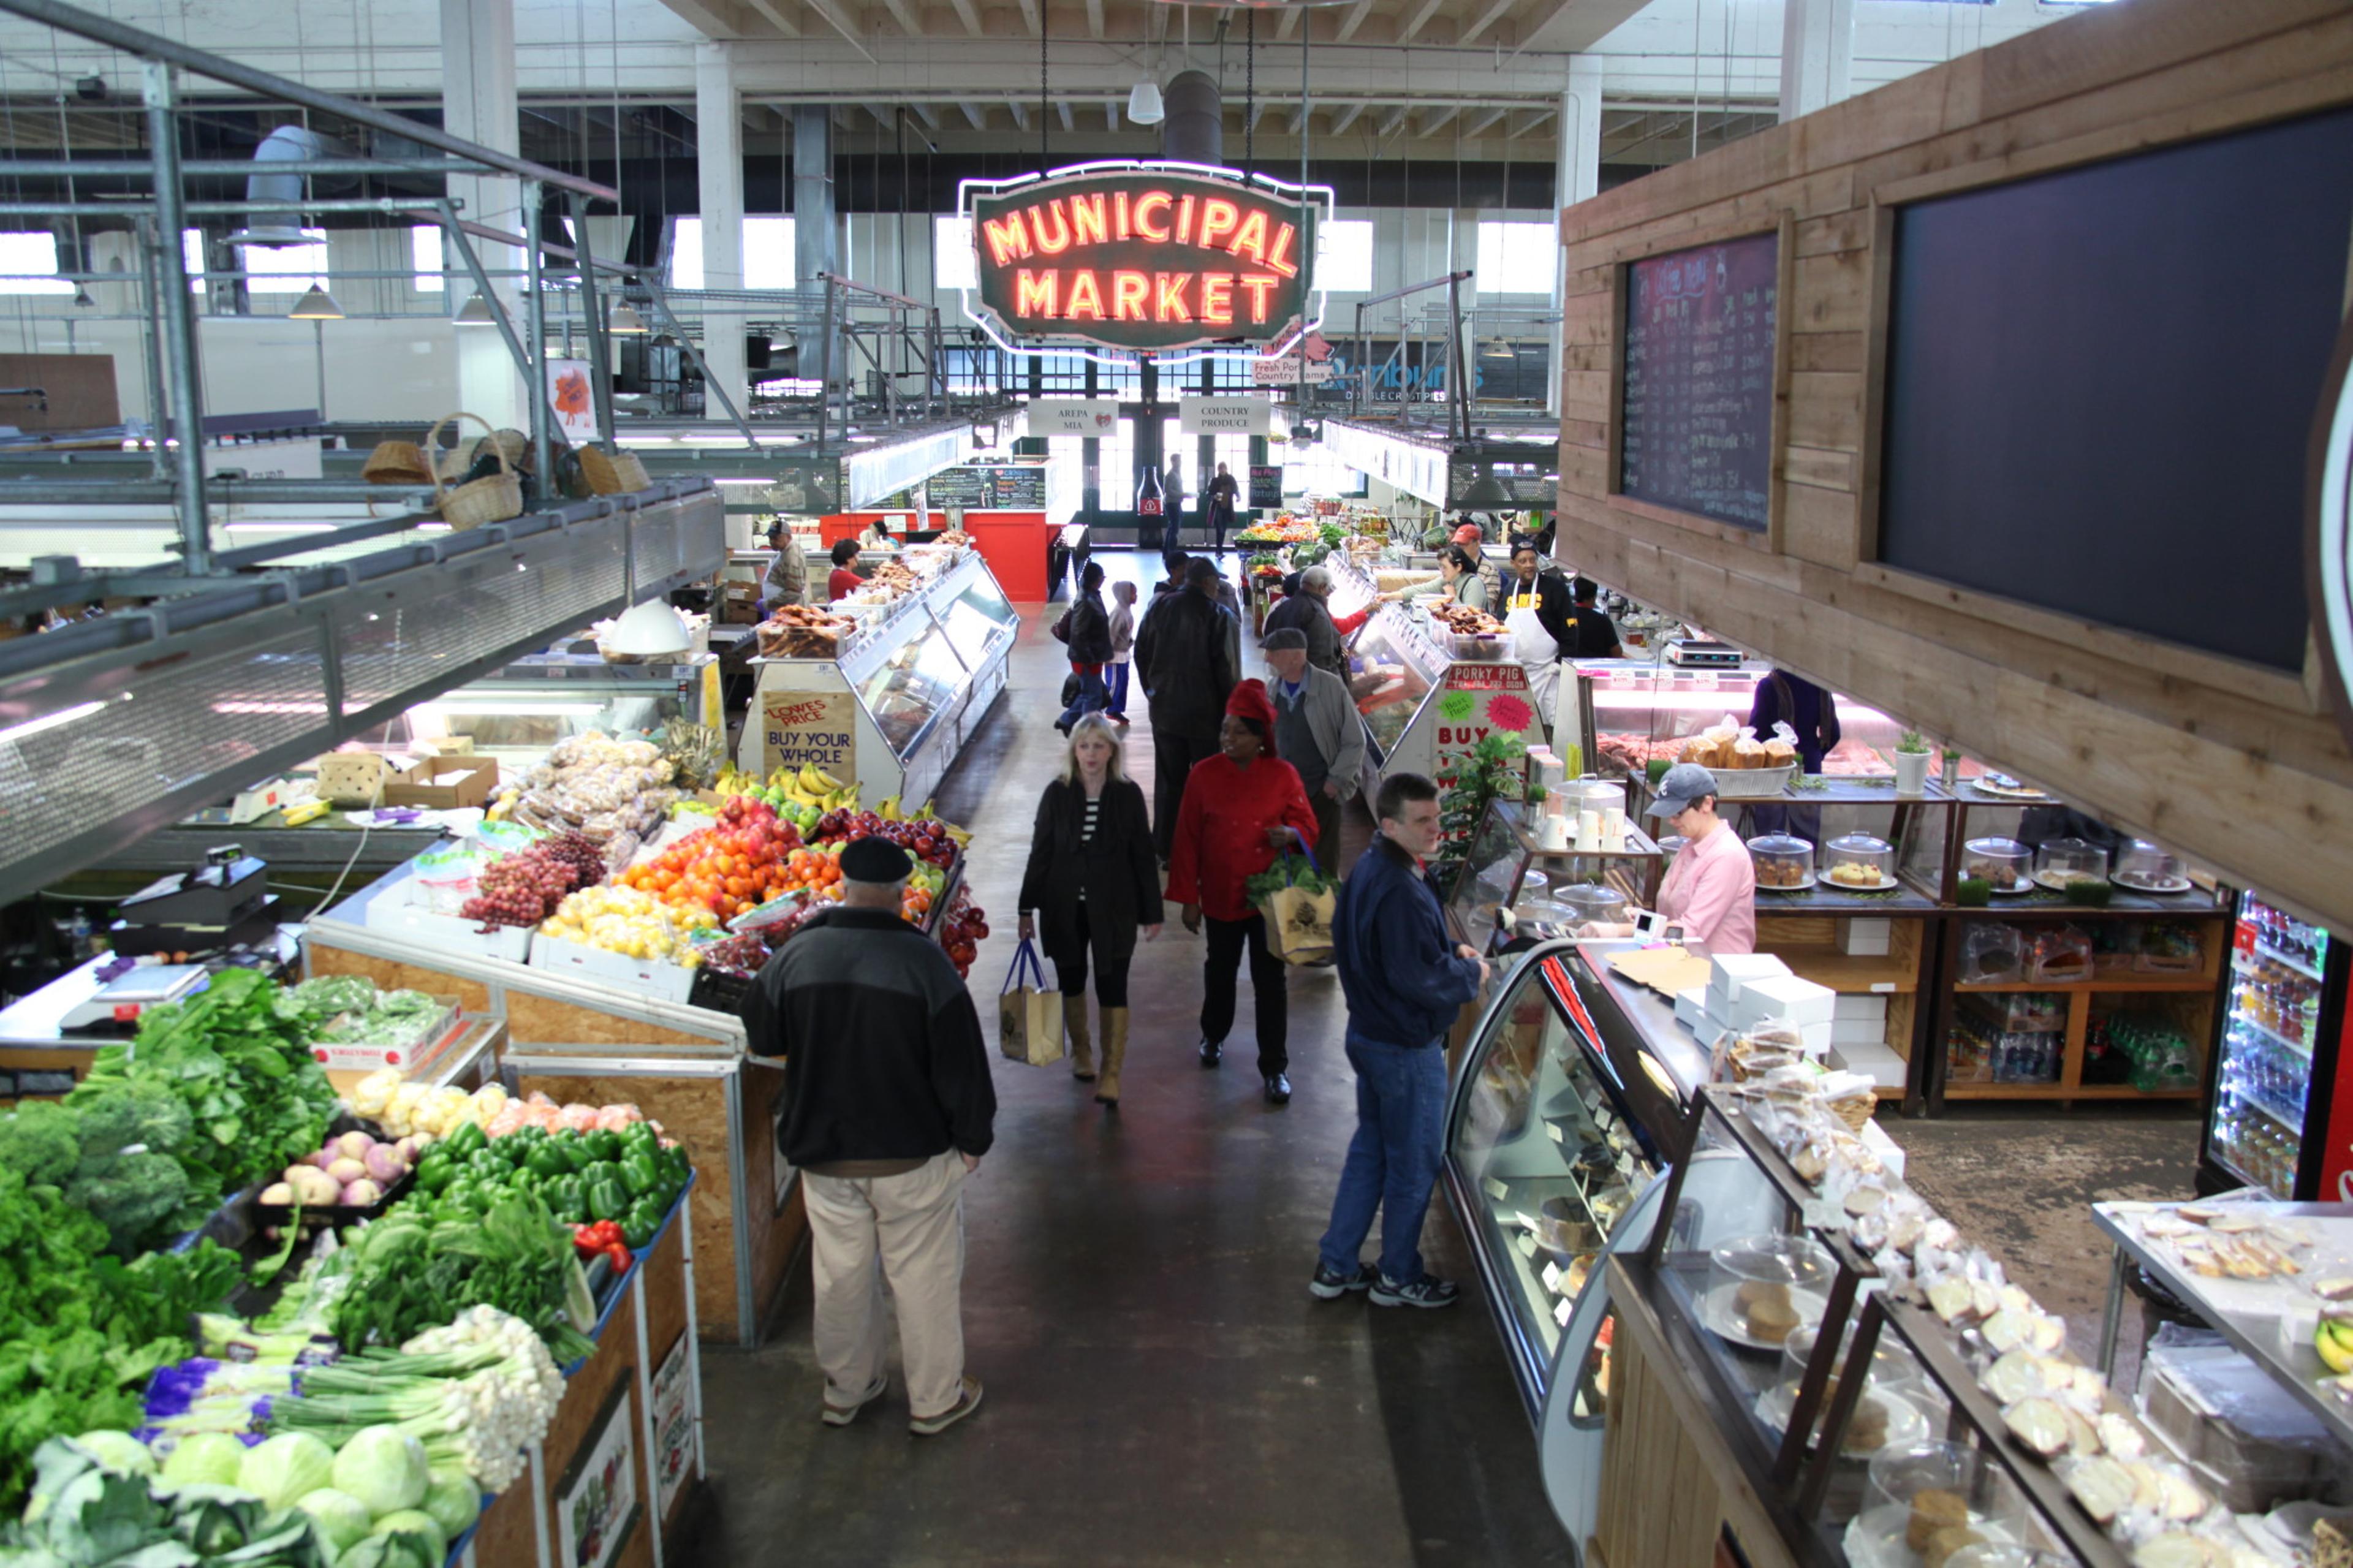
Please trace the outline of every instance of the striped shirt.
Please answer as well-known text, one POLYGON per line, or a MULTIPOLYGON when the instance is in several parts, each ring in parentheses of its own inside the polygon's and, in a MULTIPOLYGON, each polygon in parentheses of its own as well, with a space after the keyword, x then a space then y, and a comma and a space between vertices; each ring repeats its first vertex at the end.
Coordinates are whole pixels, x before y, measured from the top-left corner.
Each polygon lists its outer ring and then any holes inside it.
MULTIPOLYGON (((1082 827, 1082 838, 1083 843, 1091 843, 1097 828, 1101 805, 1100 796, 1089 796, 1084 803, 1082 827)), ((1082 903, 1085 900, 1084 885, 1082 880, 1077 896, 1082 903)))

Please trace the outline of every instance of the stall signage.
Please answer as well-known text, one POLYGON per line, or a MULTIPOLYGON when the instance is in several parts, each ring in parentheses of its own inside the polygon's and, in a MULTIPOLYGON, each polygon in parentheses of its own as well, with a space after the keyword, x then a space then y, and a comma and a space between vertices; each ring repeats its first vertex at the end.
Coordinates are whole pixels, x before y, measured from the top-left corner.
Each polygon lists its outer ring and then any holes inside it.
POLYGON ((1031 437, 1101 437, 1116 436, 1120 416, 1117 399, 1038 399, 1029 404, 1028 428, 1031 437))
POLYGON ((1434 719, 1435 779, 1442 790, 1453 791, 1469 770, 1470 756, 1481 740, 1493 733, 1521 733, 1532 744, 1543 742, 1544 729, 1524 666, 1513 661, 1453 663, 1443 686, 1429 701, 1434 719))
POLYGON ((1307 385, 1319 386, 1331 382, 1337 374, 1337 367, 1330 361, 1303 361, 1294 355, 1254 357, 1250 362, 1252 384, 1259 386, 1296 386, 1303 380, 1307 385))
POLYGON ((685 1484, 694 1462, 695 1420, 692 1397, 692 1364, 690 1350, 691 1336, 681 1333, 656 1373, 652 1384, 652 1426, 658 1519, 669 1520, 674 1500, 685 1484))
POLYGON ((1180 433, 1187 436, 1235 434, 1265 437, 1271 430, 1271 401, 1256 397, 1183 396, 1179 400, 1180 433))
POLYGON ((1221 342, 1286 344, 1321 318, 1312 277, 1319 211, 1329 206, 1330 194, 1229 171, 1171 163, 1083 164, 1040 178, 1008 182, 965 181, 959 205, 972 222, 977 287, 965 291, 966 310, 1010 347, 1018 342, 1078 342, 1116 350, 1163 351, 1221 342))
POLYGON ((597 440, 600 433, 593 401, 590 362, 575 359, 550 359, 543 364, 544 393, 556 421, 556 429, 564 438, 575 443, 597 440))
POLYGON ((797 768, 805 762, 844 780, 857 777, 858 714, 856 697, 848 691, 772 691, 762 700, 762 776, 779 767, 797 768))

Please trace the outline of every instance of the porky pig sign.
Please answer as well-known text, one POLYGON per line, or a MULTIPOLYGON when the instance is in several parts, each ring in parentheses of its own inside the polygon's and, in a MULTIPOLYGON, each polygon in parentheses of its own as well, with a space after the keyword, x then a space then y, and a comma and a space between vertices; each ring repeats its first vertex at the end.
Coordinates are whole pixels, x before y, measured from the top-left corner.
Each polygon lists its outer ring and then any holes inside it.
POLYGON ((769 776, 777 767, 797 769, 806 763, 845 781, 857 778, 858 715, 856 696, 847 691, 793 691, 769 693, 762 701, 762 777, 769 776))
POLYGON ((1452 790, 1465 768, 1466 759, 1482 738, 1499 732, 1519 733, 1529 745, 1541 744, 1545 739, 1525 668, 1514 662, 1456 664, 1435 701, 1435 778, 1443 789, 1452 790))

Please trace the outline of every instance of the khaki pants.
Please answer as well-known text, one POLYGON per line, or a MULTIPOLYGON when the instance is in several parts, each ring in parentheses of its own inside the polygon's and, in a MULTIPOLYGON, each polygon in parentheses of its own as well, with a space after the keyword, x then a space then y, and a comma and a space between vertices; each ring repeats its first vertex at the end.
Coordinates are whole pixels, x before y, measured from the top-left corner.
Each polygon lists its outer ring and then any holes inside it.
POLYGON ((964 1258, 961 1194, 965 1173, 961 1156, 952 1150, 913 1172, 890 1177, 849 1179, 805 1173, 806 1203, 811 1230, 815 1305, 815 1351, 832 1404, 855 1405, 882 1374, 888 1339, 882 1282, 887 1276, 896 1308, 911 1412, 919 1418, 942 1414, 957 1403, 964 1369, 959 1294, 964 1258))

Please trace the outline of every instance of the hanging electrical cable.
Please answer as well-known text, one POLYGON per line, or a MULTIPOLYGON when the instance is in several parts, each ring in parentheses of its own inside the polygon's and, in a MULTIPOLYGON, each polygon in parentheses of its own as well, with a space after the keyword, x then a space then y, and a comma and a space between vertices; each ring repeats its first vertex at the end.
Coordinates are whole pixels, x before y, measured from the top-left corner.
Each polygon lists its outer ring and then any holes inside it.
POLYGON ((1041 177, 1049 172, 1049 121, 1050 117, 1049 70, 1049 57, 1048 14, 1040 13, 1039 23, 1040 95, 1039 112, 1040 135, 1040 151, 1039 171, 1041 177))
POLYGON ((1247 15, 1245 49, 1246 69, 1245 101, 1245 143, 1243 167, 1246 174, 1255 173, 1254 157, 1254 131, 1256 120, 1256 109, 1254 98, 1255 36, 1256 11, 1252 9, 1247 15))

